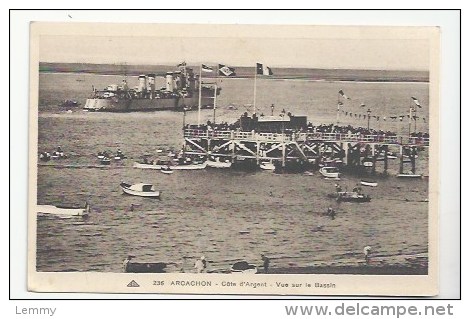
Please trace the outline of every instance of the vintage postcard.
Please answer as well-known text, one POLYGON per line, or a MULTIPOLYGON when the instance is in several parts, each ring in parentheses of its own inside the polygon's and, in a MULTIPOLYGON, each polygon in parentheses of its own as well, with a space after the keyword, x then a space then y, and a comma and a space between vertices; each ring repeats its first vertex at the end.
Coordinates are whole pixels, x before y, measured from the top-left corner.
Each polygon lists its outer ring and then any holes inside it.
POLYGON ((94 292, 123 293, 430 296, 438 294, 438 198, 439 82, 440 30, 435 27, 115 24, 95 23, 37 23, 30 25, 30 137, 28 290, 38 292, 94 292))

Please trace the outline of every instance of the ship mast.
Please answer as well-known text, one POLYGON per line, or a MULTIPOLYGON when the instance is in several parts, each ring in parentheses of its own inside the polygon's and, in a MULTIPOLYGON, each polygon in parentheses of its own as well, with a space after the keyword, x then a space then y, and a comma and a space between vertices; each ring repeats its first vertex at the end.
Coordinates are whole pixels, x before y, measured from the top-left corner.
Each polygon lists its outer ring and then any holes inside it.
POLYGON ((201 125, 201 111, 202 93, 202 64, 200 65, 199 82, 199 90, 198 107, 198 125, 201 125))

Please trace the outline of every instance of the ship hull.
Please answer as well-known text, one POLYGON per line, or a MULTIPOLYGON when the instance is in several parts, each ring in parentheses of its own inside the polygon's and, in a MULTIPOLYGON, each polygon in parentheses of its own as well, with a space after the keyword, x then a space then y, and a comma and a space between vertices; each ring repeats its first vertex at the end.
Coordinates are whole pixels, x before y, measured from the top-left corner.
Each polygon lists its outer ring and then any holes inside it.
MULTIPOLYGON (((168 110, 182 110, 185 108, 197 109, 199 103, 197 95, 196 97, 177 97, 153 99, 119 99, 114 97, 110 98, 91 98, 87 99, 84 109, 89 111, 110 112, 126 112, 145 111, 168 110)), ((201 101, 202 106, 205 108, 213 106, 213 98, 203 97, 201 101)))

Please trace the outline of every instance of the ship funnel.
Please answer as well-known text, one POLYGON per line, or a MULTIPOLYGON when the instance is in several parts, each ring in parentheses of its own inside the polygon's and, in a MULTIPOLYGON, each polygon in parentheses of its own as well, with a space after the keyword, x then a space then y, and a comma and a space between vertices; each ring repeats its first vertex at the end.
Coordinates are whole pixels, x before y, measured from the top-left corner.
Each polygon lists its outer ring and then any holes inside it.
POLYGON ((173 73, 171 72, 167 72, 166 77, 166 90, 172 92, 173 92, 174 88, 173 77, 173 73))
POLYGON ((147 88, 150 93, 150 99, 152 99, 154 98, 155 90, 155 74, 149 74, 147 75, 148 81, 148 88, 147 88))

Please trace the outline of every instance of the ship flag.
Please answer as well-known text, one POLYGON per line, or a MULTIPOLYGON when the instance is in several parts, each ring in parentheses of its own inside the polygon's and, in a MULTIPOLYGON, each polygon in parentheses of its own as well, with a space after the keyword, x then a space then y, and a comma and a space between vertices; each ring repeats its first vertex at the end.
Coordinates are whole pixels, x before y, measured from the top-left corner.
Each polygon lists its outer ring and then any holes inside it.
POLYGON ((201 67, 202 71, 207 72, 212 72, 213 70, 212 68, 204 64, 201 64, 201 67))
POLYGON ((343 90, 341 88, 338 93, 344 98, 348 100, 350 100, 350 98, 344 94, 343 90))
POLYGON ((416 105, 417 106, 420 108, 422 108, 422 107, 419 102, 417 98, 413 97, 411 97, 411 98, 416 105))
POLYGON ((256 69, 257 75, 273 75, 273 73, 270 67, 267 66, 260 63, 256 63, 256 69))
POLYGON ((236 76, 235 70, 236 69, 225 65, 219 64, 218 67, 218 74, 222 76, 236 76))

